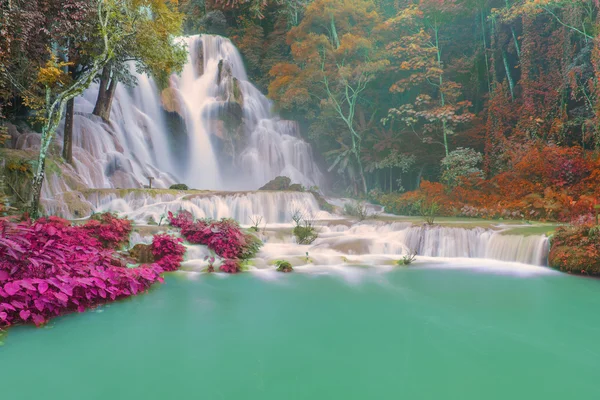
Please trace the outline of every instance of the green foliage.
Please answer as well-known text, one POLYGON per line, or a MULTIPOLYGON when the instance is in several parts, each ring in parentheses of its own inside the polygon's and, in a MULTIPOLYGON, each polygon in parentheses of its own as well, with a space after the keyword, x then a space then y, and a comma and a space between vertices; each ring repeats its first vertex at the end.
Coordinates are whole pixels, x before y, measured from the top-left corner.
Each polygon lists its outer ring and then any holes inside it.
POLYGON ((421 199, 418 203, 419 209, 420 214, 428 225, 433 225, 434 221, 440 210, 440 206, 437 202, 433 201, 429 201, 425 199, 421 199))
POLYGON ((263 244, 263 243, 259 238, 252 234, 249 233, 244 235, 245 245, 241 254, 240 255, 240 260, 247 260, 255 257, 258 253, 263 244))
POLYGON ((176 190, 181 190, 185 191, 189 190, 188 186, 185 184, 174 184, 170 186, 169 189, 176 190))
POLYGON ((369 211, 367 205, 364 201, 352 201, 344 204, 344 214, 357 218, 360 222, 373 216, 369 211))
POLYGON ((282 260, 278 260, 274 263, 277 267, 277 271, 282 272, 288 273, 293 271, 293 269, 292 265, 288 261, 282 260))
POLYGON ((292 217, 293 220, 296 226, 294 228, 292 232, 295 237, 298 244, 305 245, 312 244, 318 237, 318 233, 313 223, 312 219, 305 217, 300 211, 296 211, 292 217))
POLYGON ((416 255, 417 255, 416 251, 412 250, 405 255, 401 259, 397 261, 397 265, 402 266, 407 266, 413 263, 416 259, 416 255))
POLYGON ((452 188, 461 184, 464 179, 472 179, 483 178, 483 172, 479 167, 483 160, 483 155, 471 148, 457 148, 457 149, 449 153, 449 155, 442 159, 441 163, 443 170, 441 178, 441 182, 452 188))

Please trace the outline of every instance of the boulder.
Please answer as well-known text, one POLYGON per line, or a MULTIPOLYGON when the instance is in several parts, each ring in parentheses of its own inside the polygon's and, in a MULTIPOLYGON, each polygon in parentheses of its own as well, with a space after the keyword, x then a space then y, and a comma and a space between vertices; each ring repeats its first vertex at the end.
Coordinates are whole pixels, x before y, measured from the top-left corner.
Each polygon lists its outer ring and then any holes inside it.
POLYGON ((140 264, 146 264, 155 262, 151 245, 145 244, 141 244, 136 244, 133 248, 129 250, 129 255, 140 264))
POLYGON ((184 113, 181 99, 179 93, 177 89, 170 87, 166 87, 161 93, 161 102, 162 106, 166 111, 171 113, 174 112, 178 114, 179 116, 184 117, 184 113))
POLYGON ((278 176, 260 188, 258 189, 261 190, 284 191, 289 189, 291 182, 290 178, 283 176, 278 176))

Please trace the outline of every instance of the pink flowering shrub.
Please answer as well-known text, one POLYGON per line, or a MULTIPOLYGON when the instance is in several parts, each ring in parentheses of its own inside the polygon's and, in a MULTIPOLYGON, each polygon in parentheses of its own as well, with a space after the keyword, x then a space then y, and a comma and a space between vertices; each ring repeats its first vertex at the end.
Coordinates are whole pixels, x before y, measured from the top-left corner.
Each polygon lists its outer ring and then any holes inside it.
POLYGON ((82 312, 87 309, 109 301, 137 294, 146 290, 154 283, 163 281, 160 275, 163 271, 162 264, 172 270, 182 257, 185 250, 176 239, 162 237, 156 238, 156 250, 161 262, 137 268, 127 268, 120 254, 107 247, 108 242, 115 245, 128 239, 124 234, 128 226, 117 222, 112 218, 107 218, 93 229, 85 226, 71 226, 68 221, 54 217, 33 222, 27 221, 19 223, 0 220, 0 327, 21 323, 32 322, 39 326, 55 316, 74 311, 82 312), (114 235, 108 235, 104 224, 119 227, 114 235))
POLYGON ((243 232, 236 221, 229 219, 223 219, 219 221, 209 220, 198 220, 194 221, 189 212, 182 212, 175 216, 170 212, 168 216, 170 223, 172 226, 181 228, 181 233, 189 243, 206 245, 218 255, 223 258, 230 259, 245 259, 254 257, 263 243, 253 235, 243 232))
POLYGON ((228 259, 223 262, 219 268, 222 272, 233 274, 237 273, 241 271, 240 264, 238 260, 228 259))
POLYGON ((183 239, 174 237, 167 234, 159 234, 154 236, 151 248, 156 263, 165 271, 173 271, 177 270, 184 259, 186 248, 182 245, 183 239))
POLYGON ((127 219, 121 219, 110 213, 96 214, 82 227, 87 230, 91 236, 98 238, 106 248, 121 249, 128 241, 128 239, 132 230, 131 221, 127 219))

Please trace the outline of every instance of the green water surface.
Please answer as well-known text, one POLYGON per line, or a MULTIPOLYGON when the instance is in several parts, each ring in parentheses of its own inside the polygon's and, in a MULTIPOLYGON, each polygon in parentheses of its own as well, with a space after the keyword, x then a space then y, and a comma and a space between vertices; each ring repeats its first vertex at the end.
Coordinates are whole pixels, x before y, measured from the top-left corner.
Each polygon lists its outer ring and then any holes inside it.
POLYGON ((369 269, 350 281, 336 274, 272 274, 268 280, 255 273, 227 277, 183 274, 172 275, 151 293, 82 314, 73 314, 55 320, 46 328, 19 327, 11 330, 0 348, 0 399, 4 400, 219 399, 461 399, 600 399, 600 316, 600 281, 561 275, 518 276, 461 269, 410 268, 384 273, 369 269))

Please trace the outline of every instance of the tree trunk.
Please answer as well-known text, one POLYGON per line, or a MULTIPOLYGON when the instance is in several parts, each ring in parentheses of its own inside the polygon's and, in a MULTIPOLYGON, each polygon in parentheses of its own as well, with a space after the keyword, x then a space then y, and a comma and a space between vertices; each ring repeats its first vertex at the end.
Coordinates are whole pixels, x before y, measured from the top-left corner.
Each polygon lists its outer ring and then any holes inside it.
POLYGON ((32 184, 32 190, 31 194, 32 198, 29 213, 31 218, 36 219, 39 215, 39 206, 41 198, 41 192, 44 179, 45 175, 45 157, 38 162, 41 162, 42 166, 34 176, 32 184))
POLYGON ((111 67, 105 67, 102 71, 98 95, 93 114, 101 117, 104 121, 109 122, 110 117, 112 102, 116 88, 117 80, 111 77, 111 67))
POLYGON ((506 52, 502 49, 503 61, 509 86, 511 96, 511 100, 515 101, 514 100, 514 90, 515 84, 511 73, 510 68, 508 61, 506 52))
POLYGON ((70 99, 66 105, 66 110, 64 130, 63 146, 63 150, 62 157, 67 163, 72 164, 73 162, 72 150, 74 113, 74 99, 70 99))

